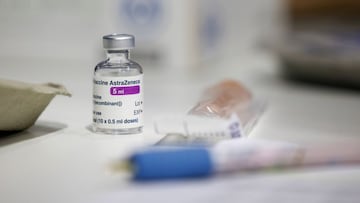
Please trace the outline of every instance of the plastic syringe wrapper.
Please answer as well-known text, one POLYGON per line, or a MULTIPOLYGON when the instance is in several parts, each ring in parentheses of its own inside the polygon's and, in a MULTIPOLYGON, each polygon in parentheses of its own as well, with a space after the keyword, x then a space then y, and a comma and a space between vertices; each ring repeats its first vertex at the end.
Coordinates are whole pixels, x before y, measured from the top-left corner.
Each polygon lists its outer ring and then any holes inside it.
POLYGON ((240 123, 243 132, 247 137, 263 113, 265 109, 265 102, 259 99, 254 98, 250 91, 237 81, 231 80, 225 80, 205 90, 200 100, 188 113, 190 115, 195 115, 205 117, 214 117, 226 119, 237 117, 240 123))
POLYGON ((182 145, 197 144, 212 145, 222 140, 229 139, 247 137, 253 128, 262 114, 265 108, 265 103, 258 99, 254 99, 252 95, 244 86, 237 82, 232 80, 226 80, 211 87, 206 90, 198 103, 190 110, 186 116, 175 117, 173 116, 159 118, 155 120, 154 125, 155 132, 160 135, 166 135, 156 145, 182 145))

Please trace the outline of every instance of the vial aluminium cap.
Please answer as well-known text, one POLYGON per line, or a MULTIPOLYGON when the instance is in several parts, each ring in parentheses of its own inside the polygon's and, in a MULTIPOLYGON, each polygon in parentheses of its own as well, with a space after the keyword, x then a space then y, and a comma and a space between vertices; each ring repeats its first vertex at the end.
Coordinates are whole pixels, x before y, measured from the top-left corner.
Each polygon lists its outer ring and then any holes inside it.
POLYGON ((113 50, 122 50, 131 49, 135 47, 135 38, 133 35, 123 34, 117 34, 116 33, 112 34, 103 36, 103 45, 104 49, 113 50))

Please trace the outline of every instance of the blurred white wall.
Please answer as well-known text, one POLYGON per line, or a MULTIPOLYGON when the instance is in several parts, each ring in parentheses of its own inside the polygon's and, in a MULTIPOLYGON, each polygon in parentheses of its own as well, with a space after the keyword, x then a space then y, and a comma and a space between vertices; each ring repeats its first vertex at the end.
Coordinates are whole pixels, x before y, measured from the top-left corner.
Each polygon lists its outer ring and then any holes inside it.
POLYGON ((74 69, 71 64, 83 63, 82 67, 91 69, 103 56, 101 37, 105 34, 117 32, 135 34, 137 39, 137 47, 133 55, 137 59, 149 70, 154 69, 174 69, 179 70, 205 68, 221 60, 225 60, 230 57, 245 56, 253 52, 259 39, 277 31, 279 12, 281 10, 280 1, 276 0, 182 0, 95 0, 91 1, 81 0, 0 0, 0 68, 7 66, 22 66, 26 64, 30 66, 39 66, 59 63, 63 65, 64 71, 74 69))

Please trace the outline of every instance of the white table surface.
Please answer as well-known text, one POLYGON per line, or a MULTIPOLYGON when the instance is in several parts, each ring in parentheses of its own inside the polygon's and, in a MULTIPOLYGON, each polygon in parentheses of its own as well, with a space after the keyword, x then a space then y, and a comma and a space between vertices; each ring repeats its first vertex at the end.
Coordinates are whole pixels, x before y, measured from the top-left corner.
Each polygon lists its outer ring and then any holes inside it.
POLYGON ((360 142, 360 93, 355 91, 293 83, 280 78, 273 59, 265 57, 261 58, 248 56, 237 60, 231 60, 218 64, 218 68, 212 68, 206 71, 202 69, 185 73, 171 73, 161 70, 145 70, 145 122, 146 126, 143 134, 135 135, 114 136, 93 134, 85 128, 91 123, 91 80, 92 70, 87 62, 65 62, 61 63, 43 62, 38 66, 37 62, 1 60, 1 66, 0 75, 4 78, 22 80, 30 82, 45 82, 49 81, 63 83, 74 96, 69 98, 59 96, 54 99, 33 127, 23 132, 0 140, 0 203, 27 202, 87 202, 246 202, 360 202, 360 166, 325 167, 301 170, 288 170, 276 172, 243 173, 196 180, 139 183, 130 181, 127 173, 113 173, 109 166, 111 162, 124 156, 138 147, 152 144, 160 138, 152 133, 152 117, 161 114, 185 113, 196 102, 204 88, 225 78, 239 79, 257 95, 268 100, 268 109, 252 133, 251 137, 285 140, 301 144, 322 143, 335 143, 360 142))

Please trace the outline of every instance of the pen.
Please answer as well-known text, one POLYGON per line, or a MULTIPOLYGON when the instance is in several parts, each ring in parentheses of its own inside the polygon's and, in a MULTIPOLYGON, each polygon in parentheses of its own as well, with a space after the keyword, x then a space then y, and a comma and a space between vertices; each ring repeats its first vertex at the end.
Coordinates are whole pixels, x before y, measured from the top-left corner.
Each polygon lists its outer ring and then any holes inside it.
POLYGON ((213 147, 192 146, 182 147, 152 147, 135 152, 128 160, 132 169, 133 178, 136 180, 152 180, 173 179, 186 178, 207 177, 215 174, 257 170, 267 168, 292 167, 319 165, 332 165, 342 163, 360 163, 360 149, 357 147, 348 147, 343 150, 335 150, 330 146, 310 147, 306 148, 291 143, 256 139, 248 139, 244 138, 242 139, 226 140, 221 142, 213 147))

